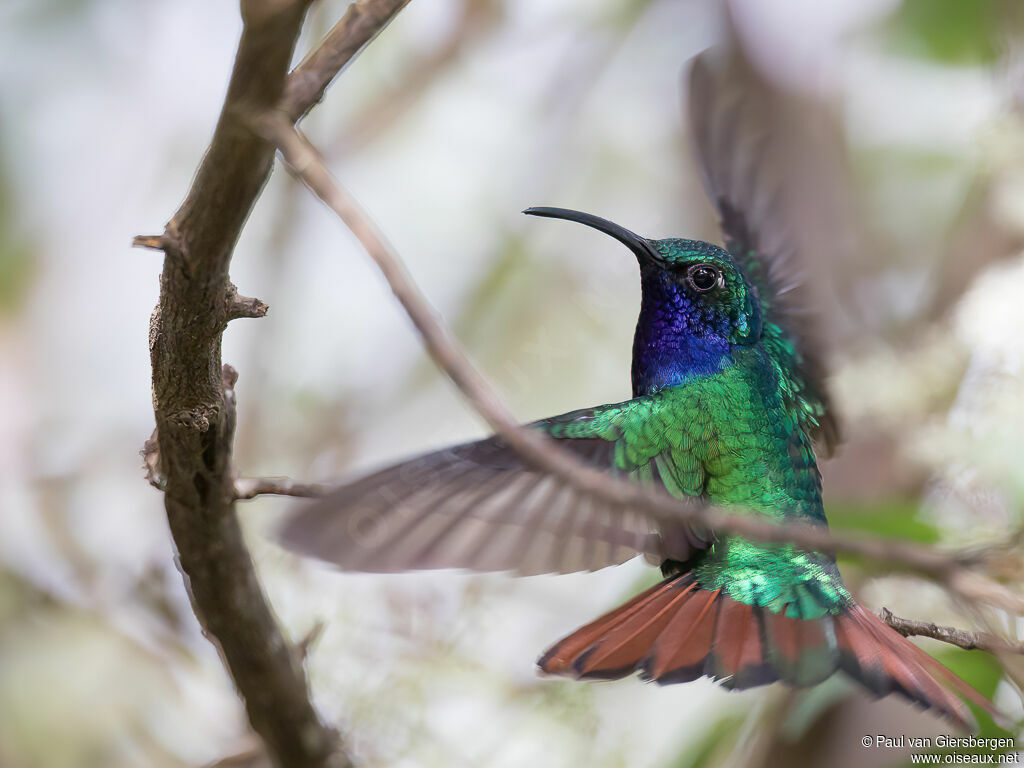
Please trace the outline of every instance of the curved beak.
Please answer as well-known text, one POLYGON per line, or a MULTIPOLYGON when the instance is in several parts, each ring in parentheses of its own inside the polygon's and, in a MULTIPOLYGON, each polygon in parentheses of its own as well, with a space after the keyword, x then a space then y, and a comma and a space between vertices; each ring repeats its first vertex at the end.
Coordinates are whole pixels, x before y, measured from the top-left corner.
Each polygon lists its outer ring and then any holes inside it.
POLYGON ((554 207, 532 207, 523 211, 524 214, 550 218, 562 219, 583 224, 611 236, 625 245, 635 254, 641 263, 661 262, 662 258, 648 240, 621 226, 598 216, 574 210, 554 207))

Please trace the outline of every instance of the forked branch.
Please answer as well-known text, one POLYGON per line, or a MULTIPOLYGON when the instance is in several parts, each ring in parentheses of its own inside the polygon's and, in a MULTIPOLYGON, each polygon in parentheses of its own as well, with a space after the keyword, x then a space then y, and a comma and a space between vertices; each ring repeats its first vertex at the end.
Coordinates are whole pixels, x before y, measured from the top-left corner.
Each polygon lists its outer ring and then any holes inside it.
POLYGON ((239 234, 271 171, 275 147, 251 129, 247 115, 285 107, 297 116, 307 113, 339 70, 403 7, 408 0, 363 0, 354 4, 320 49, 306 59, 317 64, 312 72, 305 64, 289 77, 288 67, 310 0, 243 0, 241 8, 244 26, 223 108, 212 138, 185 200, 161 234, 135 238, 135 245, 164 251, 159 303, 151 319, 150 345, 156 430, 145 451, 147 477, 164 492, 165 507, 180 566, 197 617, 206 635, 217 645, 244 702, 249 720, 276 766, 318 767, 350 765, 332 730, 321 722, 310 700, 299 654, 284 638, 259 583, 235 513, 236 492, 232 458, 235 419, 234 370, 221 364, 221 336, 231 319, 261 317, 268 309, 261 300, 240 296, 228 279, 230 262, 239 234))

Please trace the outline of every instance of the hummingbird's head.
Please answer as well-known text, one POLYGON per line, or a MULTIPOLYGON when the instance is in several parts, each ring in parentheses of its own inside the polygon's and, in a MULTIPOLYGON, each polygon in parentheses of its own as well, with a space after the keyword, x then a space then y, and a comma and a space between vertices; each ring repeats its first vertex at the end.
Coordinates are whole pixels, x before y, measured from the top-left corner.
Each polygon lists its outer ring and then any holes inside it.
POLYGON ((642 258, 638 256, 644 293, 691 322, 705 334, 722 336, 732 344, 749 344, 760 340, 761 318, 756 292, 732 256, 723 248, 704 241, 671 238, 658 240, 645 240, 653 254, 642 258))
POLYGON ((683 239, 647 239, 600 217, 567 209, 542 207, 526 209, 527 214, 575 221, 610 235, 624 244, 636 255, 641 271, 642 300, 633 346, 633 388, 635 397, 682 383, 689 377, 715 374, 730 364, 735 347, 758 343, 762 330, 761 311, 756 291, 727 250, 706 242, 683 239))
POLYGON ((703 241, 683 239, 647 239, 603 218, 570 209, 535 207, 524 210, 525 214, 576 221, 610 235, 627 246, 636 256, 641 270, 644 304, 641 313, 641 325, 645 322, 644 314, 650 314, 648 321, 657 322, 659 318, 675 328, 684 325, 697 336, 717 336, 731 344, 748 344, 758 341, 761 333, 761 317, 756 292, 732 256, 723 248, 703 241))

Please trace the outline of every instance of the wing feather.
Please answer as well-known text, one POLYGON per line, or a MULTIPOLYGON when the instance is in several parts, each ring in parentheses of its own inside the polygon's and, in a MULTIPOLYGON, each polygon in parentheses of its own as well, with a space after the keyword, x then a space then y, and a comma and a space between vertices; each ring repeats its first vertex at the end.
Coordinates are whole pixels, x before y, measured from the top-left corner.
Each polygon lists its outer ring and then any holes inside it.
MULTIPOLYGON (((711 541, 681 521, 678 530, 656 530, 646 512, 618 507, 574 489, 570 484, 528 465, 498 437, 492 437, 421 456, 374 473, 290 513, 279 534, 284 546, 354 571, 381 572, 444 568, 514 571, 527 574, 599 569, 644 554, 655 560, 687 560, 711 541)), ((701 498, 680 493, 678 483, 667 478, 674 463, 661 457, 673 448, 665 435, 653 428, 657 409, 642 399, 566 414, 530 425, 558 438, 558 442, 592 465, 661 488, 680 499, 680 505, 705 503, 701 498), (627 451, 625 443, 642 427, 642 450, 627 451)))
MULTIPOLYGON (((787 174, 783 166, 795 148, 784 144, 780 132, 793 133, 778 120, 773 88, 759 75, 736 47, 709 50, 695 58, 689 76, 688 113, 697 159, 707 193, 718 212, 727 250, 738 262, 758 293, 764 324, 763 341, 788 381, 790 408, 830 452, 839 440, 838 424, 825 384, 827 370, 821 333, 822 319, 809 309, 817 304, 810 292, 805 275, 810 265, 792 228, 800 223, 786 210, 794 205, 783 182, 787 174)), ((798 141, 787 135, 790 145, 798 141)))

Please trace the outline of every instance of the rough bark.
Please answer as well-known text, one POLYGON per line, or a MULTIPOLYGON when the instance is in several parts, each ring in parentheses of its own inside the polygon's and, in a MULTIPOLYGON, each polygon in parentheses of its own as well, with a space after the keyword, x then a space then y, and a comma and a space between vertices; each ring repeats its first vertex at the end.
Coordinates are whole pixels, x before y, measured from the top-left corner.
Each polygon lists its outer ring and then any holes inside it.
MULTIPOLYGON (((156 431, 144 450, 151 481, 165 492, 165 506, 178 560, 196 614, 208 638, 217 646, 243 700, 252 727, 262 738, 273 763, 280 766, 346 766, 350 763, 333 731, 321 722, 310 700, 300 655, 284 638, 259 583, 235 513, 235 474, 231 463, 235 421, 234 370, 222 364, 221 337, 230 319, 262 316, 268 308, 261 301, 240 296, 228 278, 231 257, 240 232, 271 171, 276 147, 251 129, 252 117, 282 107, 292 53, 310 0, 242 0, 241 9, 244 26, 223 108, 209 147, 202 160, 188 195, 161 235, 136 238, 135 244, 164 251, 159 303, 152 315, 149 338, 156 431)), ((346 26, 343 19, 324 43, 332 54, 324 61, 317 57, 315 89, 293 92, 289 109, 302 116, 313 106, 333 77, 408 1, 355 2, 344 18, 358 18, 359 24, 346 26)))

